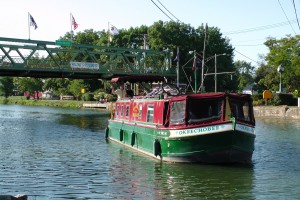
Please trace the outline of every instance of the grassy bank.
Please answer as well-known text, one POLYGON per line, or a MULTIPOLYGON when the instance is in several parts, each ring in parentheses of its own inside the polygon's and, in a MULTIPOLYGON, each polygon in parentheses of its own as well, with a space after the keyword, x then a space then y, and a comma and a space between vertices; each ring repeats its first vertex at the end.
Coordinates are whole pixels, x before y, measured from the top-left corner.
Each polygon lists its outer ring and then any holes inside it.
POLYGON ((41 100, 43 99, 38 100, 34 99, 36 100, 30 99, 32 100, 28 100, 23 96, 12 96, 5 99, 4 97, 0 97, 0 104, 16 104, 20 105, 37 106, 48 106, 55 107, 74 108, 82 108, 84 101, 68 100, 41 100))

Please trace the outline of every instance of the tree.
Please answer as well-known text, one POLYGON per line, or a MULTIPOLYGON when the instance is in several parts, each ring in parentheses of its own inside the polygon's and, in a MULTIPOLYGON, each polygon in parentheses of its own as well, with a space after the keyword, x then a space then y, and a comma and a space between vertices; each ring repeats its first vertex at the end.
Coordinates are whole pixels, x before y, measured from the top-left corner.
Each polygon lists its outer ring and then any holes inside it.
POLYGON ((42 91, 43 83, 41 79, 37 78, 14 78, 13 82, 21 93, 25 93, 23 92, 27 91, 31 94, 32 94, 36 91, 42 91))
POLYGON ((13 92, 14 86, 13 82, 13 78, 9 77, 1 77, 0 80, 0 91, 1 95, 2 95, 6 98, 10 96, 13 92))
POLYGON ((255 67, 250 64, 252 63, 248 63, 244 61, 237 61, 234 63, 234 67, 235 66, 238 79, 239 85, 238 83, 238 87, 239 91, 241 91, 248 85, 254 82, 255 67))
POLYGON ((87 86, 85 85, 83 80, 79 79, 74 79, 76 80, 72 80, 69 85, 68 88, 69 92, 76 97, 77 100, 79 100, 82 94, 81 91, 81 89, 86 89, 87 86))
MULTIPOLYGON (((300 45, 300 35, 293 36, 295 37, 289 36, 277 40, 273 38, 269 38, 265 43, 269 50, 270 51, 266 57, 267 64, 264 67, 265 70, 268 70, 268 73, 265 73, 265 77, 261 81, 268 85, 270 89, 278 91, 279 87, 280 75, 277 71, 278 66, 281 65, 285 69, 282 75, 282 82, 286 88, 292 91, 299 90, 300 86, 300 56, 299 58, 300 53, 299 49, 300 45)), ((261 68, 260 72, 263 70, 261 68)))
MULTIPOLYGON (((225 54, 227 55, 218 57, 218 72, 225 72, 234 71, 233 60, 233 49, 228 39, 223 37, 219 29, 215 27, 206 27, 203 25, 196 29, 187 24, 175 22, 165 22, 159 21, 150 26, 148 32, 150 36, 149 38, 150 46, 153 48, 163 50, 161 49, 167 48, 172 51, 174 60, 176 56, 176 47, 180 46, 180 64, 183 65, 193 58, 193 55, 189 55, 189 51, 196 51, 202 61, 205 33, 207 36, 205 43, 206 50, 204 60, 205 64, 204 73, 214 73, 214 62, 208 60, 205 58, 210 58, 217 54, 225 54)), ((237 84, 233 81, 230 80, 230 76, 223 75, 218 77, 218 87, 220 91, 229 90, 237 90, 237 84)), ((181 81, 186 82, 192 77, 195 72, 192 69, 192 63, 191 61, 187 68, 183 69, 181 68, 180 74, 187 74, 187 76, 181 76, 181 81)), ((206 76, 204 80, 206 91, 214 91, 214 78, 211 76, 206 76)), ((198 70, 199 78, 201 70, 198 70)))
POLYGON ((68 93, 68 91, 67 89, 70 82, 69 79, 59 78, 50 78, 46 79, 44 84, 43 86, 43 90, 48 90, 52 91, 54 95, 58 96, 63 95, 68 93))

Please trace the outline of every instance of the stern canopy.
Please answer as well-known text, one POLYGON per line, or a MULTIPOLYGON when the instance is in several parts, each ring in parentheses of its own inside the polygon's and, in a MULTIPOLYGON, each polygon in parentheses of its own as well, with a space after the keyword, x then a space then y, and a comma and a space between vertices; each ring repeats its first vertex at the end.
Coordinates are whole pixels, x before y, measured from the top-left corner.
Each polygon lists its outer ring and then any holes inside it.
POLYGON ((232 120, 234 116, 236 122, 237 121, 255 126, 255 120, 253 115, 252 100, 250 95, 246 95, 221 93, 215 94, 193 94, 176 97, 172 98, 169 103, 169 119, 168 121, 170 126, 201 124, 220 123, 227 120, 232 120))

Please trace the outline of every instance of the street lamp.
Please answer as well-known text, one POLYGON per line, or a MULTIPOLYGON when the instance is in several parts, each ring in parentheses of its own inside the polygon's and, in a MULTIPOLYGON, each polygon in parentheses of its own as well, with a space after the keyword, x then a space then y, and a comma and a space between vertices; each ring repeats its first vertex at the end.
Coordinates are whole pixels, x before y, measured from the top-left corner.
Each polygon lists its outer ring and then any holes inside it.
POLYGON ((282 91, 282 86, 281 75, 284 70, 284 66, 283 68, 280 64, 277 69, 277 70, 280 74, 280 79, 279 92, 280 94, 282 91))

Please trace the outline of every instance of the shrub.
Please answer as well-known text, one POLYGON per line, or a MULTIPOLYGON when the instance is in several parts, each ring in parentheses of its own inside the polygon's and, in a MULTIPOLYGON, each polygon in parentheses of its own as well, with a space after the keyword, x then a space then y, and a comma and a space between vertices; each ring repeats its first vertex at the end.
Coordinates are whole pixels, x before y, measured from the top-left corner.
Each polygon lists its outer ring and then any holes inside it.
POLYGON ((94 95, 91 93, 85 93, 84 95, 83 93, 82 99, 85 101, 94 101, 95 99, 94 100, 94 95))
POLYGON ((270 104, 271 104, 275 106, 281 105, 296 106, 297 104, 297 99, 293 97, 293 94, 285 94, 279 93, 281 94, 274 94, 272 99, 270 100, 270 104))
POLYGON ((104 99, 106 94, 105 92, 96 92, 98 93, 94 93, 94 99, 98 101, 101 99, 104 99))
POLYGON ((110 94, 106 94, 105 98, 106 98, 108 102, 115 101, 117 100, 117 95, 110 94))

